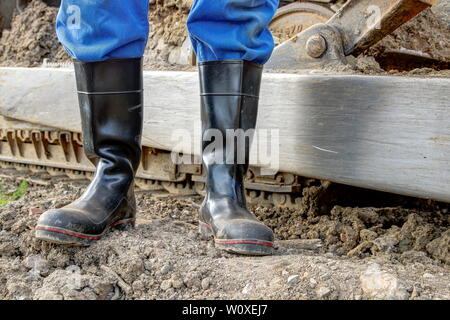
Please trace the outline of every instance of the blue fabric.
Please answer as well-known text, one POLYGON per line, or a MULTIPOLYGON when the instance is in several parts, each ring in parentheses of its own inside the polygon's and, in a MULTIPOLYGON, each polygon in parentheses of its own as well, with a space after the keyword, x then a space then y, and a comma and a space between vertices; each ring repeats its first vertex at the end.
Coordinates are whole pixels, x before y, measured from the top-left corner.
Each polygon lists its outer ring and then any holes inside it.
POLYGON ((84 62, 102 61, 111 58, 135 58, 143 56, 144 51, 147 41, 149 29, 148 18, 148 0, 62 0, 57 18, 56 29, 59 40, 71 56, 84 62))
POLYGON ((278 0, 195 0, 188 17, 187 24, 192 44, 199 61, 242 59, 263 64, 269 59, 274 47, 274 43, 271 33, 268 28, 270 22, 278 7, 278 0))
MULTIPOLYGON (((111 58, 135 58, 143 55, 149 31, 148 18, 148 0, 62 0, 56 23, 57 34, 60 41, 72 57, 85 62, 101 61, 111 58)), ((242 59, 263 64, 268 60, 272 52, 274 45, 268 26, 278 6, 278 0, 195 0, 188 18, 187 25, 192 44, 199 61, 242 59)))

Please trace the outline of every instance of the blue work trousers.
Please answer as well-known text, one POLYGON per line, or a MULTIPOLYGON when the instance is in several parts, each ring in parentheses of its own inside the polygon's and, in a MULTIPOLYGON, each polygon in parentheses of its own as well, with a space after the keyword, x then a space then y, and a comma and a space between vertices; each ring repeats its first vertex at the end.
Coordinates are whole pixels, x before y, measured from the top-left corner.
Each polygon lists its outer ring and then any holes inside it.
MULTIPOLYGON (((59 40, 73 58, 86 62, 102 61, 112 58, 135 58, 143 56, 149 32, 148 11, 148 0, 62 0, 60 9, 57 18, 56 29, 59 40)), ((278 6, 278 0, 194 0, 187 22, 187 26, 193 47, 199 61, 205 61, 241 59, 263 64, 269 59, 274 46, 273 39, 268 26, 278 6)))

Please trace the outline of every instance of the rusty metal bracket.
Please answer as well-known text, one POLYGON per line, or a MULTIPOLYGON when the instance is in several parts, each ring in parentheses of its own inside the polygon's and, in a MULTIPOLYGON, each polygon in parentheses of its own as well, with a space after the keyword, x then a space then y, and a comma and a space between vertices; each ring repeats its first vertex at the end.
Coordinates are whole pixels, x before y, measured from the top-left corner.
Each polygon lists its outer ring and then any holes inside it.
POLYGON ((376 43, 424 10, 434 4, 438 0, 353 0, 348 2, 325 24, 317 24, 307 29, 279 45, 266 65, 267 69, 318 69, 330 66, 344 66, 348 64, 346 57, 351 54, 358 54, 376 43))
POLYGON ((266 65, 266 68, 273 69, 319 69, 331 65, 338 65, 345 66, 347 62, 343 49, 341 36, 339 32, 335 27, 325 24, 316 24, 308 29, 280 45, 279 45, 269 61, 266 65))

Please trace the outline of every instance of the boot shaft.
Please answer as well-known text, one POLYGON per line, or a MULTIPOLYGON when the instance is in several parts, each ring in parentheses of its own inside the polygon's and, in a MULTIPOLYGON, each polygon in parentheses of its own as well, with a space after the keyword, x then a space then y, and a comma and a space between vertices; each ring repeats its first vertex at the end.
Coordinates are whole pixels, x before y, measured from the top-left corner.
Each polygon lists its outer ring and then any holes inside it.
POLYGON ((133 183, 136 171, 140 162, 143 113, 142 74, 141 59, 119 59, 88 63, 74 61, 82 125, 85 153, 96 166, 96 173, 88 188, 78 199, 64 207, 47 211, 39 218, 36 235, 40 239, 67 244, 85 245, 94 240, 100 239, 109 228, 126 223, 133 224, 135 220, 136 208, 133 183))
POLYGON ((85 153, 92 162, 96 164, 101 159, 106 159, 112 161, 130 161, 134 172, 136 171, 140 161, 143 114, 143 91, 142 58, 135 59, 114 59, 98 62, 88 62, 74 61, 80 111, 82 121, 83 141, 85 153))
POLYGON ((207 174, 207 189, 211 193, 230 196, 236 198, 245 203, 245 199, 243 191, 243 179, 248 168, 250 146, 257 119, 258 102, 262 72, 262 66, 251 62, 240 60, 229 60, 225 61, 212 61, 199 63, 201 102, 203 164, 207 174))

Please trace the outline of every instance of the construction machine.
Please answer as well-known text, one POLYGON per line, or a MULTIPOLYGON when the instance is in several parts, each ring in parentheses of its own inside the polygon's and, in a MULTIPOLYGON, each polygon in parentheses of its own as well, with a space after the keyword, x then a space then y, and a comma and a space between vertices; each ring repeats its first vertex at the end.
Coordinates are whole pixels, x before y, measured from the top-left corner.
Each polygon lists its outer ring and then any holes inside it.
MULTIPOLYGON (((284 30, 283 37, 286 37, 285 33, 295 31, 300 32, 302 28, 306 28, 316 23, 326 22, 343 4, 347 0, 312 0, 308 1, 288 0, 282 0, 280 3, 280 8, 274 17, 274 31, 280 33, 284 30), (275 30, 278 26, 279 26, 279 30, 275 30)), ((3 0, 0 4, 0 17, 3 19, 3 28, 9 28, 14 14, 14 12, 21 12, 31 0, 3 0)), ((61 0, 41 0, 51 6, 59 6, 61 0)))
MULTIPOLYGON (((437 1, 433 0, 370 0, 324 1, 283 1, 270 26, 278 44, 266 68, 283 72, 266 73, 263 83, 257 131, 257 142, 253 144, 250 169, 245 184, 249 203, 295 208, 302 202, 304 188, 315 185, 325 188, 329 181, 370 189, 450 202, 450 120, 450 79, 337 74, 321 71, 326 67, 344 67, 349 64, 350 56, 360 54, 437 1), (262 161, 260 153, 267 145, 277 161, 262 161), (288 71, 302 69, 302 73, 288 71)), ((54 176, 63 176, 75 179, 91 178, 94 168, 84 155, 73 71, 65 68, 0 68, 0 167, 27 175, 37 183, 44 183, 54 176)), ((196 72, 144 71, 145 109, 142 159, 136 182, 138 187, 149 192, 168 192, 178 195, 204 194, 205 181, 196 143, 200 141, 198 78, 196 72)))

